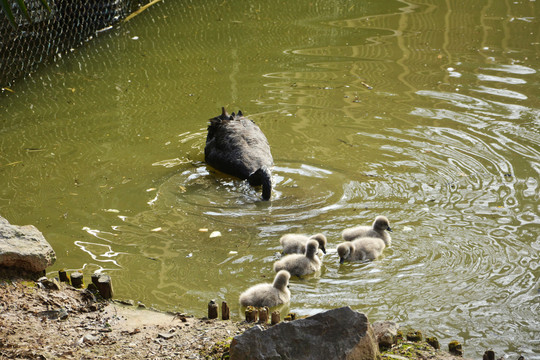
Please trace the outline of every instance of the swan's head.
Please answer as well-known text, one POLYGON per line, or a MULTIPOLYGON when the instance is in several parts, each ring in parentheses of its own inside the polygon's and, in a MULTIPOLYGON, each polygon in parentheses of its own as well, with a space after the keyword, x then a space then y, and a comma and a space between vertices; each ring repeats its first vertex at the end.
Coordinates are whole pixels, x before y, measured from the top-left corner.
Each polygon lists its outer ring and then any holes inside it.
POLYGON ((350 255, 353 249, 353 244, 349 242, 345 242, 337 246, 337 252, 340 258, 340 263, 343 263, 350 255))
POLYGON ((277 289, 282 290, 286 289, 288 285, 290 277, 290 273, 286 270, 280 270, 276 275, 274 279, 273 286, 273 287, 277 289))
POLYGON ((391 232, 392 230, 390 227, 388 218, 384 216, 377 216, 375 220, 374 219, 373 227, 375 230, 380 231, 387 230, 391 232))
POLYGON ((325 255, 326 253, 326 249, 327 239, 324 234, 319 233, 310 237, 310 239, 316 240, 318 243, 318 248, 322 250, 325 255))

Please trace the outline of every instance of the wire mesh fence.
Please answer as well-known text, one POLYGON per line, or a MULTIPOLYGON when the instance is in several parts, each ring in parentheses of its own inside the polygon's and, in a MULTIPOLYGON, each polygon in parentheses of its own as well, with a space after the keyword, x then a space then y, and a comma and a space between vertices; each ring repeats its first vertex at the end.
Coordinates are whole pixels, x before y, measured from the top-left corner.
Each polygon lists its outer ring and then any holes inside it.
POLYGON ((0 13, 0 87, 10 86, 17 79, 35 70, 39 64, 45 62, 58 54, 65 53, 90 39, 99 32, 112 26, 140 5, 136 0, 101 0, 97 1, 77 0, 48 0, 50 11, 38 0, 25 0, 30 21, 23 13, 15 1, 11 1, 11 8, 15 21, 16 27, 10 22, 5 11, 0 13))

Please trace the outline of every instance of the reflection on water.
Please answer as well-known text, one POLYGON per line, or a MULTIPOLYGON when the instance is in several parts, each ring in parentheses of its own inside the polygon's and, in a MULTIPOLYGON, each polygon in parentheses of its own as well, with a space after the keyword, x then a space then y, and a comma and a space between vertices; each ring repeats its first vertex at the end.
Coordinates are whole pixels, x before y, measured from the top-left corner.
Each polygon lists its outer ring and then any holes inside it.
MULTIPOLYGON (((279 238, 286 233, 323 233, 330 239, 320 275, 292 280, 290 310, 305 315, 345 305, 366 313, 372 321, 390 319, 435 335, 445 344, 454 338, 463 342, 466 356, 478 358, 488 347, 512 357, 539 358, 540 220, 539 214, 540 128, 538 44, 533 36, 538 26, 534 2, 448 2, 432 1, 370 3, 319 1, 274 2, 256 5, 239 2, 189 2, 189 6, 162 3, 36 74, 0 99, 0 213, 14 224, 36 224, 57 251, 58 261, 51 270, 83 268, 88 275, 96 270, 113 274, 116 297, 137 299, 149 306, 203 315, 209 299, 222 299, 236 305, 239 294, 251 285, 273 280, 272 266, 280 251, 279 238), (273 174, 275 192, 271 202, 260 201, 260 190, 215 171, 203 162, 207 120, 219 113, 221 107, 240 109, 256 121, 269 139, 276 165, 273 174), (393 230, 393 244, 376 262, 340 264, 335 249, 346 227, 370 224, 379 213, 389 217, 393 230)), ((233 313, 240 318, 240 308, 233 308, 233 313)))

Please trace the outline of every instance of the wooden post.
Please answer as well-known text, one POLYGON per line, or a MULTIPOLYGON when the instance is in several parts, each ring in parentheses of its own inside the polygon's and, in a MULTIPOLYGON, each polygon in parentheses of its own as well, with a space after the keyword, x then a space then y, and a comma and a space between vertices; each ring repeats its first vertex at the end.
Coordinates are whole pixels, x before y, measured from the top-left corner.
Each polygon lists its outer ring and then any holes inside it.
POLYGON ((230 316, 230 310, 227 303, 224 300, 222 303, 222 320, 229 320, 230 316))
POLYGON ((258 312, 256 308, 252 306, 248 306, 245 311, 245 316, 246 322, 257 322, 258 312))
POLYGON ((211 319, 216 319, 218 316, 218 307, 217 303, 213 300, 209 300, 211 301, 208 304, 208 318, 211 319))
POLYGON ((70 275, 71 281, 71 285, 76 288, 82 288, 83 286, 83 276, 82 272, 77 272, 79 271, 75 272, 72 272, 70 275))
POLYGON ((259 322, 260 323, 266 324, 268 323, 269 315, 269 311, 268 307, 263 307, 265 308, 261 308, 258 310, 259 322))
POLYGON ((93 284, 97 287, 98 285, 98 281, 100 274, 101 273, 96 272, 91 275, 91 280, 93 284))
POLYGON ((449 353, 453 355, 462 356, 463 354, 462 345, 458 341, 454 340, 448 344, 449 349, 449 353))
POLYGON ((410 330, 406 335, 407 342, 408 341, 415 342, 419 342, 423 341, 423 335, 421 331, 417 330, 410 330))
MULTIPOLYGON (((101 274, 100 273, 95 284, 99 292, 104 299, 110 299, 113 297, 112 284, 111 279, 109 275, 101 274)), ((92 278, 92 281, 94 281, 94 278, 92 278)))
POLYGON ((279 323, 280 321, 280 313, 277 309, 276 311, 272 312, 271 317, 271 325, 274 325, 279 323))
POLYGON ((495 354, 493 350, 486 350, 483 356, 483 360, 495 360, 495 354))
POLYGON ((59 279, 61 282, 65 282, 69 284, 70 281, 68 277, 67 272, 63 269, 61 270, 59 270, 59 279))
MULTIPOLYGON (((431 336, 433 337, 426 337, 426 342, 430 345, 435 349, 439 350, 440 348, 440 344, 438 340, 435 336, 431 336)), ((494 360, 496 359, 492 359, 490 360, 494 360)))

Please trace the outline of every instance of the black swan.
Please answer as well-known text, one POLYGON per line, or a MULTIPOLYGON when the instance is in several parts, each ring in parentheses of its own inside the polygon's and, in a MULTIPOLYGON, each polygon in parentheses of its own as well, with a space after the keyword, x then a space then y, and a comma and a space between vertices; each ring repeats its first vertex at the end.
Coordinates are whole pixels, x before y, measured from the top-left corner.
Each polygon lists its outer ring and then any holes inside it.
POLYGON ((210 119, 205 149, 205 161, 215 169, 242 179, 247 179, 252 186, 262 185, 262 200, 270 200, 272 188, 271 169, 273 165, 273 161, 268 140, 258 126, 251 120, 243 116, 241 110, 236 114, 229 115, 223 106, 221 115, 210 119))

